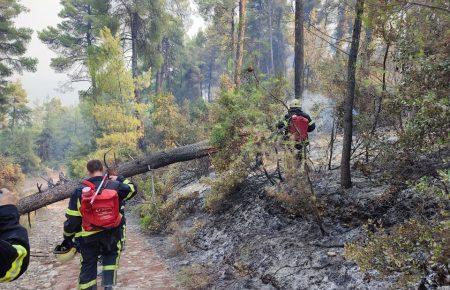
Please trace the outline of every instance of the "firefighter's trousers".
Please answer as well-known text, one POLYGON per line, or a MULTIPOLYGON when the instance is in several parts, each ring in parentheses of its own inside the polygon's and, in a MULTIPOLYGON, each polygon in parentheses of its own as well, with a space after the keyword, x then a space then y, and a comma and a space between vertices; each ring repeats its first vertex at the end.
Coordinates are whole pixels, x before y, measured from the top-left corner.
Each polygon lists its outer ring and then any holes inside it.
POLYGON ((94 234, 99 236, 98 238, 92 237, 82 238, 80 242, 81 258, 81 267, 79 279, 79 289, 97 289, 97 263, 100 256, 102 263, 102 287, 113 287, 116 283, 116 278, 122 246, 121 237, 121 231, 122 227, 118 228, 113 230, 108 230, 108 233, 94 234))

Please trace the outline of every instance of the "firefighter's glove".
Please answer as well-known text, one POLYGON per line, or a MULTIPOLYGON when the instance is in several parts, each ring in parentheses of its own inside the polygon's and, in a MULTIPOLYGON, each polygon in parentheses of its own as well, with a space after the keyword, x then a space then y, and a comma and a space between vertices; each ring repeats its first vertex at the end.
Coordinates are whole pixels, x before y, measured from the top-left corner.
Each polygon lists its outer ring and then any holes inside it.
POLYGON ((75 245, 72 240, 73 239, 63 239, 65 240, 61 243, 60 248, 62 251, 70 249, 74 247, 75 247, 75 245))

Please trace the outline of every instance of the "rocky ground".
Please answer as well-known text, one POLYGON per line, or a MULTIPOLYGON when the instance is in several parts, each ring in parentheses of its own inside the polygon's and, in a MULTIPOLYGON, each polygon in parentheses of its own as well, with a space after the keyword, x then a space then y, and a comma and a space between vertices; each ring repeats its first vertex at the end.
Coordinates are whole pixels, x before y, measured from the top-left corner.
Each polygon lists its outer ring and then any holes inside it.
MULTIPOLYGON (((27 272, 19 279, 11 283, 0 285, 0 289, 4 290, 29 289, 53 289, 57 290, 70 289, 76 289, 79 270, 79 255, 73 260, 66 264, 59 264, 51 253, 55 245, 61 241, 65 209, 68 201, 63 201, 51 205, 32 214, 32 226, 29 230, 31 249, 31 261, 27 272)), ((128 220, 127 241, 126 248, 121 257, 118 275, 118 284, 116 289, 176 289, 175 277, 168 271, 166 263, 160 257, 152 246, 141 232, 136 219, 131 215, 128 220)))
MULTIPOLYGON (((322 235, 316 223, 307 217, 293 217, 281 210, 279 205, 268 195, 266 189, 269 184, 265 176, 253 176, 234 194, 223 212, 216 215, 210 215, 198 210, 190 213, 187 217, 178 222, 178 228, 173 235, 163 235, 152 237, 152 243, 156 245, 173 269, 178 270, 189 284, 198 280, 205 282, 206 288, 225 289, 388 289, 394 285, 395 276, 379 280, 360 272, 357 266, 343 257, 344 244, 359 237, 363 231, 362 226, 369 219, 378 220, 386 225, 395 224, 418 214, 429 217, 434 216, 437 207, 433 206, 433 201, 427 201, 408 190, 400 190, 372 181, 362 175, 354 175, 354 188, 342 194, 339 187, 337 170, 323 173, 313 175, 314 185, 324 210, 324 225, 327 235, 322 235), (178 247, 177 236, 184 237, 186 244, 184 249, 173 250, 178 247), (423 204, 420 214, 415 211, 418 204, 423 204), (166 246, 172 243, 172 249, 166 246)), ((200 191, 200 197, 210 189, 195 183, 190 186, 200 191)))

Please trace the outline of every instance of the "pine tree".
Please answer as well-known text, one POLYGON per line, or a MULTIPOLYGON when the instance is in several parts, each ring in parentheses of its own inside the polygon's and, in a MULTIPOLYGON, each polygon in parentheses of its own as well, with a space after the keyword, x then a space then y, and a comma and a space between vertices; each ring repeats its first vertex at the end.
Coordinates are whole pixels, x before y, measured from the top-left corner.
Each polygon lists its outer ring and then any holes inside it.
POLYGON ((111 36, 110 30, 106 29, 101 31, 102 43, 95 51, 89 61, 90 73, 96 81, 96 90, 93 92, 99 101, 92 106, 92 114, 99 127, 100 132, 100 136, 97 140, 98 148, 113 148, 119 151, 136 152, 138 141, 142 134, 141 122, 138 117, 144 113, 147 105, 138 104, 134 94, 135 85, 143 81, 148 85, 148 78, 146 81, 140 80, 135 81, 132 77, 131 71, 126 66, 124 62, 122 49, 120 43, 120 38, 111 36))
POLYGON ((17 127, 23 125, 28 125, 30 121, 30 117, 31 109, 27 105, 28 101, 26 92, 19 81, 8 84, 6 88, 6 97, 7 101, 6 105, 7 109, 7 116, 9 124, 8 124, 10 129, 13 130, 17 127))
POLYGON ((55 27, 49 27, 39 32, 39 39, 58 55, 51 62, 51 66, 55 71, 68 73, 72 81, 89 81, 86 68, 89 51, 92 46, 98 42, 100 30, 104 27, 108 27, 113 32, 117 29, 118 23, 110 14, 111 4, 109 0, 61 0, 62 9, 58 16, 64 20, 55 27))
MULTIPOLYGON (((24 56, 26 50, 26 46, 29 42, 31 38, 32 30, 27 28, 17 28, 15 25, 14 20, 19 14, 27 11, 25 7, 21 5, 15 0, 0 0, 0 105, 5 102, 5 89, 7 85, 7 81, 6 78, 10 76, 15 72, 21 73, 23 71, 35 71, 36 69, 37 59, 24 56)), ((1 110, 0 112, 0 119, 1 117, 1 110)))

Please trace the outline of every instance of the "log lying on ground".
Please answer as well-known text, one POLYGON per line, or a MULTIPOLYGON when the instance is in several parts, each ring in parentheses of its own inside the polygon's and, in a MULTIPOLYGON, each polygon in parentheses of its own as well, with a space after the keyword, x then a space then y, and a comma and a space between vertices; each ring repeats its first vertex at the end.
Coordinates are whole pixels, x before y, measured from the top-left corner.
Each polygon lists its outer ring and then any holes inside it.
MULTIPOLYGON (((119 164, 118 169, 119 174, 124 176, 129 177, 144 173, 150 170, 160 168, 172 164, 196 159, 207 156, 216 152, 216 150, 206 141, 201 142, 172 149, 148 154, 131 161, 119 164)), ((26 197, 21 199, 18 204, 19 213, 24 214, 36 210, 45 206, 70 197, 73 191, 80 185, 80 181, 70 181, 66 183, 26 197)))

